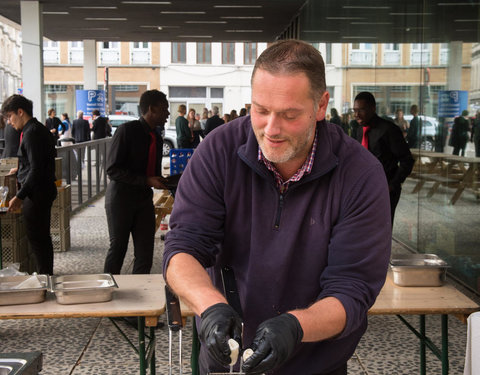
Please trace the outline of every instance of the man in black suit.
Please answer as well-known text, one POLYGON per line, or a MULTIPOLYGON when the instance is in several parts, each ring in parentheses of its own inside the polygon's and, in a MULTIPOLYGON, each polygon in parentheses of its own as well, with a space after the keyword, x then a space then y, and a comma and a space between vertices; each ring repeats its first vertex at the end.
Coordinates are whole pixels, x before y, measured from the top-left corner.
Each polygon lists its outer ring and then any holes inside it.
POLYGON ((53 274, 53 264, 54 260, 52 240, 50 234, 51 206, 58 192, 55 183, 55 162, 56 152, 54 139, 48 129, 33 116, 33 102, 21 95, 12 95, 3 103, 1 111, 11 126, 21 133, 20 147, 18 152, 19 162, 17 177, 19 189, 15 196, 9 201, 8 212, 14 212, 21 208, 26 223, 26 233, 35 262, 35 271, 41 274, 53 274))
POLYGON ((386 176, 390 193, 391 219, 393 223, 395 209, 400 197, 401 191, 401 185, 411 172, 414 164, 414 159, 399 127, 392 122, 379 117, 376 113, 376 102, 374 96, 368 92, 361 92, 355 97, 354 108, 355 119, 359 125, 357 129, 355 137, 366 148, 382 163, 386 176))
POLYGON ((93 124, 92 122, 93 140, 105 138, 111 135, 111 130, 110 126, 106 117, 101 116, 99 111, 97 110, 93 110, 92 112, 93 124))
MULTIPOLYGON (((91 140, 91 134, 90 136, 91 131, 89 122, 83 118, 83 111, 77 111, 77 119, 74 120, 72 126, 72 135, 75 140, 75 143, 79 143, 86 142, 91 140)), ((82 168, 84 163, 83 161, 85 146, 75 151, 76 157, 82 159, 82 168)))
POLYGON ((51 132, 55 139, 55 142, 57 142, 59 138, 59 131, 58 129, 60 125, 62 127, 62 131, 66 131, 65 130, 64 126, 61 121, 57 116, 56 118, 56 111, 52 108, 51 107, 48 111, 48 117, 46 120, 45 125, 50 132, 51 132))
POLYGON ((212 109, 213 116, 207 119, 206 121, 204 133, 205 136, 211 131, 215 129, 217 127, 223 124, 224 124, 224 120, 222 119, 218 116, 219 110, 220 109, 216 106, 215 105, 212 109))
POLYGON ((75 140, 75 143, 80 143, 84 142, 89 141, 91 140, 90 131, 90 126, 88 121, 82 118, 84 114, 83 111, 78 111, 77 114, 77 119, 74 120, 72 126, 72 135, 75 140))

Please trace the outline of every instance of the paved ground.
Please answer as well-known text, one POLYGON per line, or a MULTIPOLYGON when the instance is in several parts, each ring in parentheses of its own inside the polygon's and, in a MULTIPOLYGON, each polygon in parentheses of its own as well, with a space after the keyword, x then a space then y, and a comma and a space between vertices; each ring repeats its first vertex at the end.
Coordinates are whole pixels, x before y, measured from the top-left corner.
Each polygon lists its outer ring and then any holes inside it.
MULTIPOLYGON (((43 352, 44 364, 42 375, 128 374, 138 374, 139 369, 138 360, 132 349, 115 329, 109 319, 88 318, 78 319, 0 320, 0 352, 25 352, 39 350, 43 352)), ((349 374, 362 375, 374 375, 415 374, 419 373, 419 344, 415 336, 394 316, 371 316, 369 320, 369 327, 358 348, 355 355, 349 362, 349 374)), ((104 200, 101 199, 78 213, 71 220, 71 235, 72 247, 70 251, 63 253, 56 253, 54 272, 58 274, 81 273, 101 273, 108 243, 108 236, 104 208, 104 200)), ((453 317, 449 317, 450 333, 450 374, 462 374, 466 341, 466 326, 453 317)), ((168 374, 168 331, 161 327, 157 332, 157 374, 168 374)), ((427 329, 436 345, 440 346, 440 322, 438 317, 427 317, 427 329)), ((184 374, 190 373, 188 364, 191 341, 191 326, 184 330, 183 342, 184 358, 184 374)), ((155 244, 155 257, 152 273, 160 273, 163 245, 158 232, 155 244)), ((429 374, 441 374, 439 363, 431 353, 427 353, 429 374)), ((131 272, 132 249, 130 247, 122 274, 131 272)), ((129 337, 135 341, 137 332, 132 328, 124 326, 129 337)), ((394 241, 392 249, 396 252, 406 251, 394 241)), ((417 317, 408 318, 412 325, 418 327, 417 317)))

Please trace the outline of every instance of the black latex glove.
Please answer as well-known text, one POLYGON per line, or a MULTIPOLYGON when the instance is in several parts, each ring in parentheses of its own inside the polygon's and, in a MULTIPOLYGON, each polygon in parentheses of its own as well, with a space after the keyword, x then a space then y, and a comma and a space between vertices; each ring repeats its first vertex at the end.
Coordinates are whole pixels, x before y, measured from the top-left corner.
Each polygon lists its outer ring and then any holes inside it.
POLYGON ((245 362, 241 369, 248 374, 260 374, 275 369, 285 362, 292 354, 294 350, 301 341, 303 337, 303 331, 301 326, 296 317, 288 313, 275 317, 261 323, 257 329, 251 348, 254 352, 245 362))
POLYGON ((200 338, 205 344, 210 354, 216 361, 225 366, 230 365, 230 356, 231 352, 228 343, 228 339, 231 338, 237 341, 241 347, 242 320, 235 310, 230 305, 223 303, 218 303, 207 308, 201 315, 201 324, 199 334, 200 338))

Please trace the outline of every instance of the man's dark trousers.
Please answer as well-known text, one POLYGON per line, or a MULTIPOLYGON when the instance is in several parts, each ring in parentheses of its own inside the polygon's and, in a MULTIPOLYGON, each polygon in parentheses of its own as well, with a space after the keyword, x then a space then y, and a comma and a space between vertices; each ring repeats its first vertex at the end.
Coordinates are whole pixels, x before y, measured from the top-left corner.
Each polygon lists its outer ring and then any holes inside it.
POLYGON ((50 234, 51 208, 57 193, 55 185, 54 188, 47 192, 38 190, 33 193, 31 197, 26 197, 23 203, 22 212, 25 220, 26 228, 26 233, 30 246, 31 252, 34 258, 36 266, 35 271, 40 274, 46 274, 53 275, 53 267, 54 259, 52 239, 50 234))
POLYGON ((127 251, 129 238, 131 232, 134 244, 134 255, 135 259, 132 274, 149 274, 151 269, 153 258, 155 227, 155 216, 152 198, 154 193, 151 188, 144 186, 135 186, 111 180, 107 189, 105 200, 105 204, 108 227, 110 239, 110 247, 106 257, 104 268, 105 273, 120 274, 124 259, 127 251))

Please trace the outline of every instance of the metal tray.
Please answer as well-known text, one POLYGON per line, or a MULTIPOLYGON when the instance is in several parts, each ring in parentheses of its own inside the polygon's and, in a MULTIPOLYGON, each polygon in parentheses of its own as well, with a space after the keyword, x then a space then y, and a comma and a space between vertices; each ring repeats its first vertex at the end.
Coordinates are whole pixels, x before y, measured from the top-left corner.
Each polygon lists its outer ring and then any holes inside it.
POLYGON ((434 287, 441 286, 446 282, 446 272, 449 265, 435 254, 409 254, 407 255, 396 255, 391 259, 390 264, 393 274, 393 279, 394 283, 400 286, 434 287))
POLYGON ((89 303, 106 302, 111 300, 113 296, 113 290, 118 287, 112 275, 110 274, 90 274, 86 275, 74 275, 50 276, 51 291, 55 293, 57 302, 61 304, 76 304, 89 303))
POLYGON ((47 275, 38 275, 34 276, 28 275, 20 275, 18 276, 6 276, 0 277, 0 305, 7 305, 30 304, 43 302, 46 296, 46 292, 49 287, 49 280, 47 275), (38 281, 39 285, 19 289, 13 288, 32 277, 36 277, 38 281))

